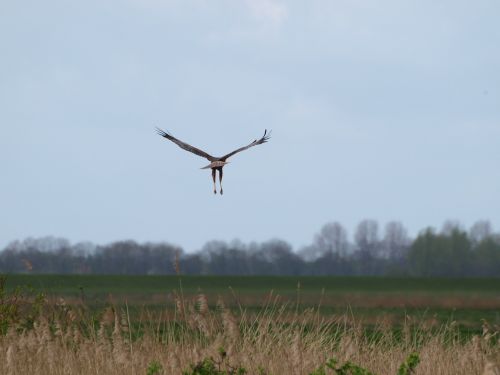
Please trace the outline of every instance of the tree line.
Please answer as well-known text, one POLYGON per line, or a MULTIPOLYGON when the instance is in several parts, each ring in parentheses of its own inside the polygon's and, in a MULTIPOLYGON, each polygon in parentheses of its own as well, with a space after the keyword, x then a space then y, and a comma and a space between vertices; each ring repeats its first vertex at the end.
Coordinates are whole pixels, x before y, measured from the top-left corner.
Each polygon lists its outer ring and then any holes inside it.
POLYGON ((107 245, 99 246, 89 243, 72 244, 66 239, 47 237, 35 239, 31 238, 10 243, 0 254, 0 273, 106 274, 153 274, 242 275, 398 275, 429 277, 443 276, 450 277, 500 277, 500 234, 494 233, 488 221, 478 221, 467 231, 458 222, 446 221, 440 231, 430 228, 424 229, 414 238, 410 238, 404 225, 397 221, 386 223, 382 235, 377 221, 364 219, 358 225, 351 240, 345 228, 338 222, 326 223, 315 236, 311 244, 296 251, 285 241, 277 239, 265 242, 245 244, 237 240, 231 242, 211 241, 205 244, 201 250, 189 254, 180 247, 167 243, 138 243, 131 240, 115 242, 107 245))

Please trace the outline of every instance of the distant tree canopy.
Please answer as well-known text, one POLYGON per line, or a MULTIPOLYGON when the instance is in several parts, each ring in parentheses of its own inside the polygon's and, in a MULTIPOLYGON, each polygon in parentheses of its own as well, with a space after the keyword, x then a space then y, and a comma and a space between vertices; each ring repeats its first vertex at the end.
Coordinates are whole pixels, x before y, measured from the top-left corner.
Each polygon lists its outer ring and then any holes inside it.
POLYGON ((358 224, 351 243, 344 227, 338 222, 326 223, 315 236, 311 244, 295 252, 287 242, 278 239, 260 243, 251 243, 214 241, 208 242, 199 252, 185 253, 182 248, 166 243, 138 243, 132 240, 115 242, 104 246, 97 246, 91 243, 80 243, 72 245, 65 239, 50 237, 11 242, 0 254, 0 273, 106 274, 174 274, 178 272, 185 274, 250 275, 389 275, 470 277, 475 276, 500 277, 500 235, 493 232, 490 223, 486 221, 478 221, 466 232, 457 222, 447 221, 439 233, 430 228, 421 231, 416 238, 411 239, 402 223, 393 221, 386 224, 384 233, 380 235, 378 222, 371 220, 363 220, 358 224))

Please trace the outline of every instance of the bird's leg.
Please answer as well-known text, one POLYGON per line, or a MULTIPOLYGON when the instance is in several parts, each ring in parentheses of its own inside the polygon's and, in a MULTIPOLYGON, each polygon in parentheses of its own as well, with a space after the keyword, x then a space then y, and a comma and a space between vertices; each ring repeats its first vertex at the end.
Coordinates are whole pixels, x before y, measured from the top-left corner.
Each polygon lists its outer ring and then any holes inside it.
POLYGON ((217 193, 216 188, 216 170, 214 167, 212 170, 212 175, 214 187, 213 188, 214 190, 213 191, 215 195, 217 193))
POLYGON ((219 173, 220 189, 220 194, 223 195, 222 181, 223 175, 223 168, 219 168, 219 173))

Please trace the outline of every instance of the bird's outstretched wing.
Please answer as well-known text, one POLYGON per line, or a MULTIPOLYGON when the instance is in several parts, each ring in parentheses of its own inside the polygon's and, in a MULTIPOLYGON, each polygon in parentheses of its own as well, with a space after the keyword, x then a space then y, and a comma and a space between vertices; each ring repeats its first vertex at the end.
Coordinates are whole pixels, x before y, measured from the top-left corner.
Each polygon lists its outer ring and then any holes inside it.
POLYGON ((228 158, 234 155, 251 147, 261 144, 266 143, 270 138, 270 131, 268 134, 266 129, 262 138, 258 139, 255 140, 248 145, 235 150, 227 154, 220 158, 220 160, 224 161, 228 158))
POLYGON ((216 158, 201 150, 197 148, 179 140, 168 133, 158 128, 156 128, 157 133, 163 137, 173 142, 183 149, 205 158, 209 160, 209 161, 213 161, 217 160, 216 158))

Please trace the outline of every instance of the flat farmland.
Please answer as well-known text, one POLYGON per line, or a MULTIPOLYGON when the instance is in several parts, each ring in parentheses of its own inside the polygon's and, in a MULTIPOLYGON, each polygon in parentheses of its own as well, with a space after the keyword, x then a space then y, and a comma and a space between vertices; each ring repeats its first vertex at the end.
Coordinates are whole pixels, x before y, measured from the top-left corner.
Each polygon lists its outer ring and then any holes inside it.
POLYGON ((25 373, 134 374, 141 373, 170 374, 197 374, 194 369, 209 360, 231 372, 237 364, 250 374, 319 374, 329 359, 368 370, 375 374, 396 374, 410 356, 420 361, 415 374, 462 375, 488 373, 500 363, 497 334, 500 322, 500 279, 432 279, 353 277, 238 277, 216 276, 152 276, 30 275, 8 275, 2 297, 21 296, 11 300, 12 308, 2 309, 5 316, 0 327, 5 334, 0 341, 0 362, 7 364, 7 373, 25 373), (40 291, 45 295, 45 299, 33 299, 40 291), (21 286, 23 293, 8 293, 21 286))
POLYGON ((435 325, 453 321, 472 329, 479 329, 484 319, 492 324, 500 324, 500 279, 401 278, 373 277, 247 276, 193 276, 97 275, 46 275, 18 274, 7 276, 7 289, 28 285, 36 292, 44 292, 49 302, 55 302, 63 297, 68 304, 84 304, 93 309, 100 309, 107 304, 126 305, 133 311, 166 309, 173 308, 173 296, 182 294, 185 299, 193 299, 203 293, 212 307, 221 299, 226 306, 237 310, 256 311, 269 304, 285 304, 291 309, 319 308, 320 313, 326 316, 349 314, 367 324, 374 324, 382 319, 397 324, 406 319, 423 320, 435 325))

